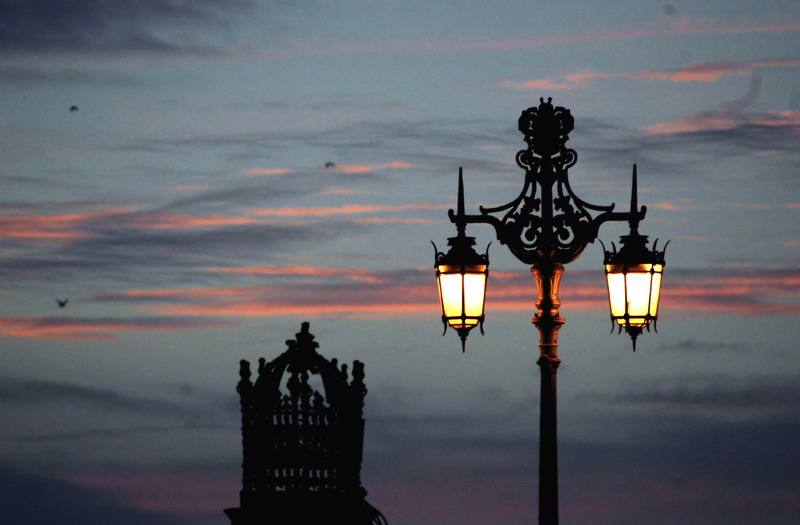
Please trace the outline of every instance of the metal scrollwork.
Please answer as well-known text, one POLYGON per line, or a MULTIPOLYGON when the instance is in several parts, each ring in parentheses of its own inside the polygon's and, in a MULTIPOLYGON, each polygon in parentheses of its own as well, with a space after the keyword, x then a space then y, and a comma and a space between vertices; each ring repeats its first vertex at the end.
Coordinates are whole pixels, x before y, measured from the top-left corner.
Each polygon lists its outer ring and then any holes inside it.
POLYGON ((551 262, 568 263, 578 257, 588 243, 594 240, 600 223, 616 217, 612 212, 614 206, 596 206, 581 200, 572 191, 568 181, 568 171, 577 161, 577 152, 564 146, 574 126, 574 120, 568 108, 552 106, 550 97, 547 102, 540 98, 540 106, 523 111, 518 123, 528 148, 517 152, 516 163, 526 171, 523 189, 517 198, 502 206, 491 208, 480 207, 480 217, 468 217, 466 222, 481 222, 493 225, 500 241, 508 246, 517 258, 528 264, 551 262), (602 212, 594 220, 588 210, 602 212), (503 214, 502 220, 493 214, 503 214))

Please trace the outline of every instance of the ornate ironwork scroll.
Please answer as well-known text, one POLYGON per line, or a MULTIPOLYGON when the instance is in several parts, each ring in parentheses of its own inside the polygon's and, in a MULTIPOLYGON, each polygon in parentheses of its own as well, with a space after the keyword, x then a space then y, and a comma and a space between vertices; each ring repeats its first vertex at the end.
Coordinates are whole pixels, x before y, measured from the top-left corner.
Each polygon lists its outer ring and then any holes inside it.
MULTIPOLYGON (((540 98, 540 105, 523 111, 517 123, 529 147, 518 152, 516 158, 517 165, 526 171, 523 188, 518 197, 504 205, 490 208, 480 207, 480 215, 469 215, 460 219, 464 223, 487 223, 494 227, 499 241, 507 246, 518 259, 526 264, 547 263, 569 263, 578 257, 589 242, 596 239, 599 225, 608 220, 627 220, 630 214, 613 212, 614 205, 602 206, 593 205, 576 196, 569 184, 568 171, 577 161, 577 153, 565 145, 574 126, 574 120, 569 110, 560 106, 554 107, 549 97, 547 102, 540 98), (601 212, 593 218, 589 211, 601 212)), ((456 223, 456 214, 450 211, 450 220, 456 223)))

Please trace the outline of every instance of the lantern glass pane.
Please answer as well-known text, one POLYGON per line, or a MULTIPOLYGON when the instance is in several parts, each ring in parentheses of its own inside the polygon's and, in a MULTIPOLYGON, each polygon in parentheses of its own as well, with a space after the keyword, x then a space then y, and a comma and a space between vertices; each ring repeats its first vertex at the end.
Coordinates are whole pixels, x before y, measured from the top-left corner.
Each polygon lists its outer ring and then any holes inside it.
POLYGON ((662 271, 662 265, 654 265, 653 269, 654 271, 651 286, 650 314, 653 318, 657 316, 660 294, 662 271))
POLYGON ((442 273, 440 276, 440 284, 442 297, 443 313, 447 318, 456 317, 460 317, 462 313, 462 277, 460 273, 452 273, 448 274, 442 273))
POLYGON ((439 270, 439 287, 444 316, 448 318, 448 323, 455 328, 475 326, 479 322, 478 318, 483 315, 486 277, 486 265, 470 265, 465 267, 465 273, 462 275, 460 266, 440 265, 439 270))
POLYGON ((612 316, 622 325, 628 323, 632 326, 646 326, 649 321, 657 316, 658 303, 660 291, 662 265, 641 264, 628 266, 618 265, 607 265, 607 277, 611 310, 612 316), (628 315, 627 322, 624 316, 628 315))
POLYGON ((480 273, 476 274, 466 274, 464 277, 464 312, 467 317, 479 317, 483 314, 484 300, 484 296, 486 277, 486 273, 480 273))
MULTIPOLYGON (((616 318, 624 316, 626 303, 625 298, 625 275, 621 273, 607 273, 607 278, 611 311, 611 315, 616 318)), ((609 272, 611 272, 612 265, 607 265, 609 272)))

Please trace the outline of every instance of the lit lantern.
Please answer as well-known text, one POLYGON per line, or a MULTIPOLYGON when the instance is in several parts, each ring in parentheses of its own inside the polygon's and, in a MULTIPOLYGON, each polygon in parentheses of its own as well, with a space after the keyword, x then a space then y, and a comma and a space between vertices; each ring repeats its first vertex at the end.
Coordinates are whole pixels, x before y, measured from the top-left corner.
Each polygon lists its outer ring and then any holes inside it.
POLYGON ((462 351, 464 351, 466 338, 472 328, 479 326, 483 334, 485 292, 489 266, 488 253, 481 255, 474 251, 475 241, 473 237, 466 237, 465 232, 463 193, 463 182, 459 173, 459 187, 458 212, 453 219, 451 209, 451 217, 456 224, 458 235, 448 239, 449 251, 445 254, 437 250, 434 243, 436 273, 445 334, 448 325, 457 331, 462 341, 462 351))
POLYGON ((638 234, 638 224, 639 220, 636 199, 636 167, 634 166, 631 208, 630 234, 620 238, 621 247, 619 251, 613 246, 613 252, 606 251, 604 260, 612 323, 616 322, 620 332, 623 328, 632 338, 634 352, 636 348, 636 338, 653 323, 654 329, 657 318, 663 268, 665 264, 664 251, 657 251, 657 240, 651 250, 647 248, 647 236, 638 234))

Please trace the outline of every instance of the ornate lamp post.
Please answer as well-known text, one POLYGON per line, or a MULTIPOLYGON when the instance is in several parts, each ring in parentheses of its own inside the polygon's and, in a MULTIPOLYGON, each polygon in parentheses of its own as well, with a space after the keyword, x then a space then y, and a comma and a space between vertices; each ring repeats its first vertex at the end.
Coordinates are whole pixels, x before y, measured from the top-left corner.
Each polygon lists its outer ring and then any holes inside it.
POLYGON ((459 171, 458 211, 449 210, 450 221, 456 224, 458 235, 449 239, 450 249, 447 254, 436 251, 436 267, 445 328, 449 325, 456 329, 462 339, 462 352, 468 332, 484 322, 483 302, 488 274, 488 255, 481 256, 473 250, 474 239, 465 235, 466 223, 481 223, 493 226, 500 243, 506 245, 521 262, 530 264, 538 289, 537 312, 532 320, 540 332, 540 357, 537 362, 541 371, 539 498, 539 524, 558 524, 556 393, 556 372, 560 362, 557 353, 557 333, 566 320, 559 313, 558 287, 566 264, 576 259, 588 244, 596 239, 600 225, 607 221, 629 221, 631 233, 621 238, 622 249, 606 253, 605 261, 612 320, 632 337, 635 346, 636 337, 656 319, 664 252, 646 248, 647 237, 638 234, 638 223, 645 217, 646 207, 637 207, 636 168, 634 164, 631 210, 626 213, 613 211, 614 205, 598 206, 587 203, 576 196, 569 185, 568 170, 577 162, 577 152, 564 147, 575 121, 568 110, 540 99, 540 106, 524 110, 519 120, 519 130, 524 134, 528 148, 517 153, 516 162, 526 172, 523 188, 519 196, 507 204, 492 208, 480 207, 478 216, 464 213, 463 178, 459 171), (592 218, 590 210, 599 213, 592 218))

